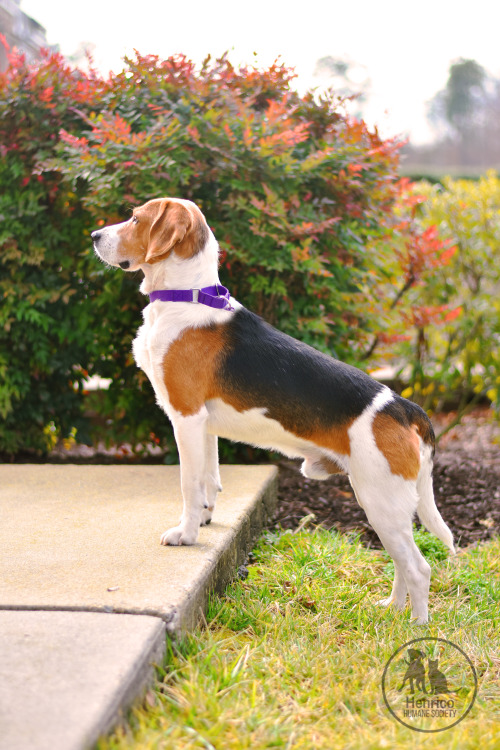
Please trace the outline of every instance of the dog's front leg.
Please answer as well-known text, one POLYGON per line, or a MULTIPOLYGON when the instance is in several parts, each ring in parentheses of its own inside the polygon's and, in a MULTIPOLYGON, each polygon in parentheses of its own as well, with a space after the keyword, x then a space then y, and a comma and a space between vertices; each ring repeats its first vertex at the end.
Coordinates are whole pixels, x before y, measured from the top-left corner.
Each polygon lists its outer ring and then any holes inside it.
POLYGON ((220 477, 218 461, 218 440, 217 435, 207 434, 206 439, 206 472, 207 480, 206 491, 207 503, 202 514, 202 525, 207 524, 211 522, 218 492, 222 492, 222 487, 220 477))
POLYGON ((179 525, 163 533, 161 540, 162 545, 191 545, 196 542, 203 511, 207 506, 207 435, 206 430, 208 414, 204 406, 196 415, 185 417, 179 415, 172 419, 180 459, 181 487, 183 498, 183 512, 179 525))

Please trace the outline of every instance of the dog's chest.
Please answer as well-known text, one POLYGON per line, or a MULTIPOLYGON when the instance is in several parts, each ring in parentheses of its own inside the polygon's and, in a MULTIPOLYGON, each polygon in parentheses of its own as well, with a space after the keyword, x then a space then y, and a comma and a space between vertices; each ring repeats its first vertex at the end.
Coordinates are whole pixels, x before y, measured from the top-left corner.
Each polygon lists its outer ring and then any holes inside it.
POLYGON ((155 389, 161 369, 163 359, 172 342, 178 336, 179 328, 174 324, 170 326, 165 318, 165 310, 161 308, 157 311, 151 304, 143 311, 144 323, 138 330, 132 345, 133 356, 138 367, 145 372, 155 389))
POLYGON ((146 321, 138 330, 132 345, 133 356, 138 367, 144 371, 150 380, 152 380, 153 374, 152 361, 153 363, 155 348, 154 336, 151 327, 146 321))
MULTIPOLYGON (((169 380, 166 376, 165 369, 166 356, 173 344, 182 338, 185 331, 200 330, 214 322, 226 312, 221 310, 200 310, 200 306, 187 303, 175 303, 163 305, 160 301, 145 307, 143 312, 144 322, 137 332, 132 347, 133 355, 136 363, 147 375, 155 391, 158 402, 171 418, 173 417, 169 389, 169 380)), ((182 363, 176 365, 175 371, 174 386, 185 380, 186 373, 182 370, 182 363)))
POLYGON ((135 338, 132 343, 132 350, 135 362, 138 367, 147 373, 148 365, 148 346, 147 339, 148 339, 146 326, 144 323, 138 330, 135 338))

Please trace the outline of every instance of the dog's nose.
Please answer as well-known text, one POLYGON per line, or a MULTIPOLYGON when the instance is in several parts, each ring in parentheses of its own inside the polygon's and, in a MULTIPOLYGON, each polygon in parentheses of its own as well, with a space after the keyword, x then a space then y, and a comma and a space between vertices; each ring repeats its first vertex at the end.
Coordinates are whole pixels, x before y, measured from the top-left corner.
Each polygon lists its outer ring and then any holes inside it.
POLYGON ((101 230, 96 230, 92 232, 91 233, 91 237, 94 242, 95 242, 98 240, 102 233, 101 230))

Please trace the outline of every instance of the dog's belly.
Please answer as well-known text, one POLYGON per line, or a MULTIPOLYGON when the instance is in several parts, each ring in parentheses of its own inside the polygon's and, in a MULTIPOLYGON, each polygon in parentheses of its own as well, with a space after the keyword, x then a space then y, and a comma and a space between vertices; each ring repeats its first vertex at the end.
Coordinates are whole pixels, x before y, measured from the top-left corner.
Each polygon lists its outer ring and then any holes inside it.
POLYGON ((335 462, 340 466, 345 465, 345 458, 309 440, 300 437, 284 429, 279 422, 266 416, 266 408, 254 408, 240 412, 220 399, 213 399, 206 402, 206 406, 209 413, 208 432, 212 434, 238 442, 242 442, 268 450, 276 450, 291 458, 309 458, 313 461, 326 457, 335 462))

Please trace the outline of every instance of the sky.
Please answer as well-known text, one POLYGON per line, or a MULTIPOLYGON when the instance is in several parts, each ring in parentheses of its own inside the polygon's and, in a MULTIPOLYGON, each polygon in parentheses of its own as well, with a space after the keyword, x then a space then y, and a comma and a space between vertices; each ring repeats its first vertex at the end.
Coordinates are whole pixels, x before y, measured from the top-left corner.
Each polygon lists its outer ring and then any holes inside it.
POLYGON ((84 45, 91 49, 97 67, 105 74, 124 69, 123 57, 136 49, 142 54, 157 54, 162 57, 181 52, 198 64, 209 54, 219 56, 228 50, 232 64, 255 64, 259 67, 268 66, 277 58, 296 71, 295 87, 301 92, 328 84, 328 80, 315 74, 316 63, 321 57, 330 56, 347 60, 354 65, 353 71, 370 80, 370 94, 362 113, 371 126, 377 126, 384 137, 410 137, 413 143, 425 143, 433 138, 426 119, 426 103, 446 84, 450 63, 462 57, 475 59, 493 75, 500 78, 500 0, 475 0, 473 4, 452 0, 421 0, 417 3, 404 0, 290 0, 253 0, 245 3, 232 0, 92 0, 77 3, 66 0, 21 0, 21 9, 45 27, 49 45, 57 44, 64 55, 71 56, 84 45))

